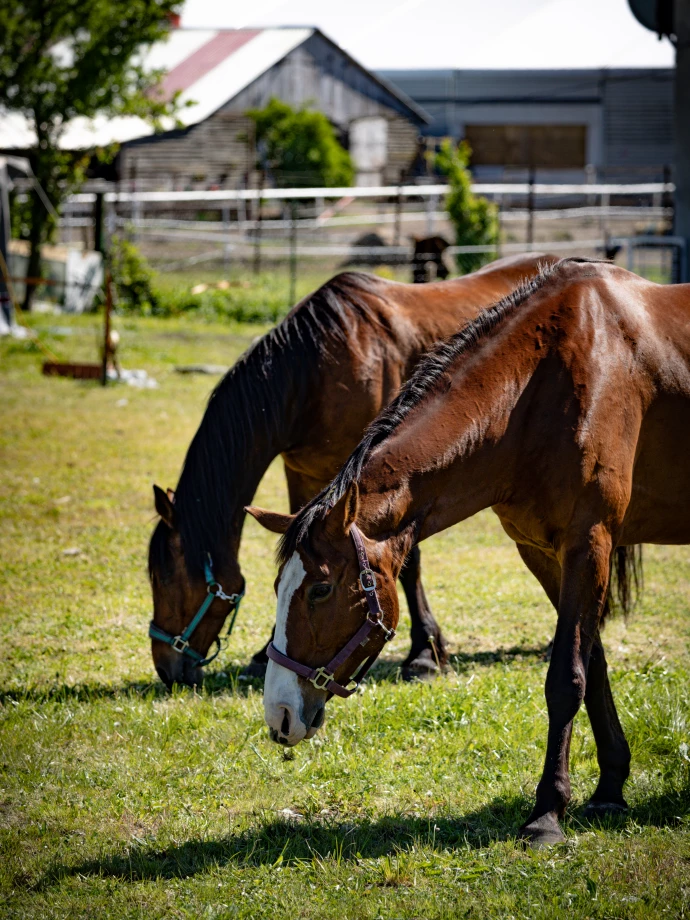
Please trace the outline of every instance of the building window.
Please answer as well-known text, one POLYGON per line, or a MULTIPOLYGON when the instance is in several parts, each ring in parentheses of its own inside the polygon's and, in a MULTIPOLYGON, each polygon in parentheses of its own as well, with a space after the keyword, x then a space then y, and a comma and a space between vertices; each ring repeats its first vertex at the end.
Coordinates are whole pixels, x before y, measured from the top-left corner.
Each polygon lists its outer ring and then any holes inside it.
POLYGON ((586 165, 587 125, 517 125, 484 124, 480 125, 466 125, 465 136, 472 149, 472 166, 498 166, 548 168, 555 169, 582 168, 586 165))

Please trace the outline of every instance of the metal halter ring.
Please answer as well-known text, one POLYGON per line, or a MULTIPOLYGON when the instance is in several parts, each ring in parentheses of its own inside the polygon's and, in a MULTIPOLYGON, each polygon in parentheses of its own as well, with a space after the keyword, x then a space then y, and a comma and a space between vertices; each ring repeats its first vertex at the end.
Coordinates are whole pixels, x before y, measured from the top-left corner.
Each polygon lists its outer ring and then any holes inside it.
POLYGON ((362 589, 366 592, 372 592, 376 590, 377 582, 376 573, 370 568, 365 568, 360 571, 359 579, 362 589), (364 583, 366 579, 367 583, 364 583))
POLYGON ((317 690, 326 690, 330 682, 334 679, 334 675, 330 673, 323 667, 319 667, 310 681, 317 690))

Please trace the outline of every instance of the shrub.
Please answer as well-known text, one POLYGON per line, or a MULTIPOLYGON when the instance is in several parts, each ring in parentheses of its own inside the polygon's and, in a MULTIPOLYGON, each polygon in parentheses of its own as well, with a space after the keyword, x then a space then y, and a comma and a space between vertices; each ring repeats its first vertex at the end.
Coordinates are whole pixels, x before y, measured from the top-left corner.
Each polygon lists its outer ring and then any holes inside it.
POLYGON ((120 312, 141 315, 160 315, 161 305, 153 286, 155 276, 153 270, 134 244, 125 238, 113 235, 109 254, 112 278, 117 297, 117 305, 120 312))
POLYGON ((323 113, 303 108, 296 110, 280 100, 273 98, 264 109, 247 111, 247 115, 254 121, 257 149, 262 156, 262 162, 258 164, 260 168, 267 168, 279 187, 328 187, 351 186, 354 176, 354 170, 350 156, 337 140, 333 127, 323 113))
MULTIPOLYGON (((450 189, 446 199, 446 210, 455 229, 455 246, 467 246, 494 245, 498 243, 499 233, 498 215, 496 206, 483 197, 475 195, 471 189, 471 175, 468 168, 471 152, 469 144, 464 140, 456 146, 449 140, 445 140, 436 156, 435 165, 448 178, 450 189)), ((492 258, 492 253, 469 253, 455 255, 459 270, 464 273, 476 270, 492 258)))

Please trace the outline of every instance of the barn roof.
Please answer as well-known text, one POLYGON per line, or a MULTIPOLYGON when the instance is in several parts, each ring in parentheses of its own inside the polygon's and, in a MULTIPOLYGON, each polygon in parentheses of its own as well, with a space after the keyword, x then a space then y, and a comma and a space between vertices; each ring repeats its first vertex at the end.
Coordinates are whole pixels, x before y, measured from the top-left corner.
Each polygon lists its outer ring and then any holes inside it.
MULTIPOLYGON (((165 40, 154 44, 144 56, 145 67, 167 71, 162 84, 163 97, 170 100, 178 91, 180 106, 176 120, 164 118, 162 126, 166 131, 180 126, 189 127, 203 121, 234 98, 237 94, 320 30, 309 27, 282 27, 254 29, 173 29, 165 40)), ((152 126, 142 119, 132 116, 113 118, 102 116, 91 119, 80 117, 72 120, 63 133, 60 144, 63 149, 78 149, 126 142, 153 134, 152 126)), ((34 145, 35 137, 29 122, 20 113, 3 111, 0 106, 0 133, 2 149, 24 149, 34 145)), ((415 122, 426 122, 429 118, 416 104, 395 87, 357 64, 363 72, 387 94, 396 108, 402 107, 415 122)), ((351 61, 350 56, 327 38, 326 40, 351 61)))

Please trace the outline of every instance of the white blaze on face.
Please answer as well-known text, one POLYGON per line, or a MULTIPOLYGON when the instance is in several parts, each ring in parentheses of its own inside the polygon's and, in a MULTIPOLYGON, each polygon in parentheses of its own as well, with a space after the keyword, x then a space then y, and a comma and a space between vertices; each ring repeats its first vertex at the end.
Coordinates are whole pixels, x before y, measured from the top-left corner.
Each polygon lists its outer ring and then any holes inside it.
MULTIPOLYGON (((289 716, 290 731, 287 737, 290 744, 295 744, 304 738, 308 730, 302 719, 302 697, 296 674, 269 659, 264 686, 264 702, 265 718, 268 725, 280 733, 286 711, 289 716)), ((293 595, 302 583, 307 573, 299 555, 296 550, 285 566, 281 575, 277 593, 277 613, 274 638, 274 644, 279 651, 287 654, 287 619, 293 595)))

